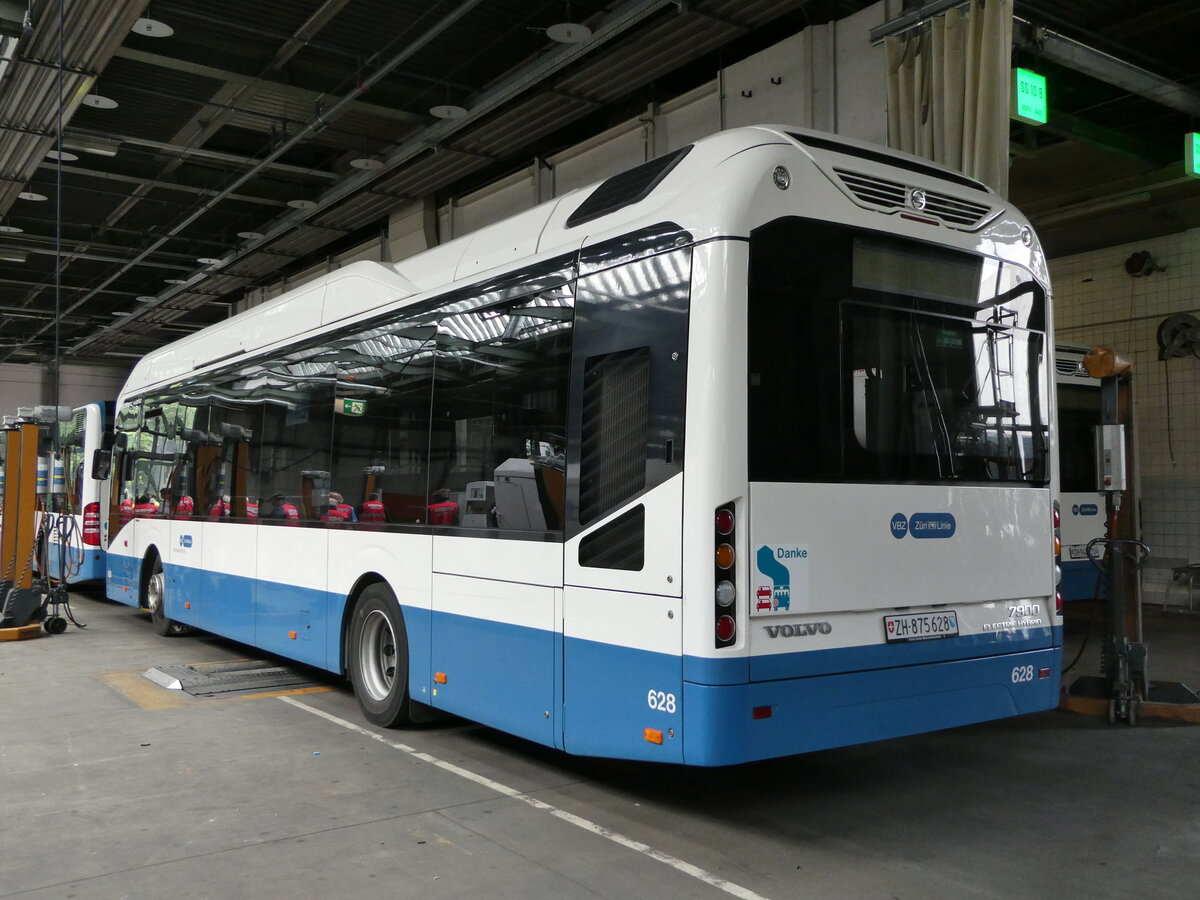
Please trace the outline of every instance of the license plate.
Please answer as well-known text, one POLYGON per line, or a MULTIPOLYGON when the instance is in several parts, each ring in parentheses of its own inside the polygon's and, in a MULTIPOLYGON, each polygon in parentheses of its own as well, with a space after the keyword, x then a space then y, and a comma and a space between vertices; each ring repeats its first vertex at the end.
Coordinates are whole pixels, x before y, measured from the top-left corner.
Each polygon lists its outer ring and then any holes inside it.
POLYGON ((937 639, 958 636, 957 612, 949 610, 884 616, 885 637, 887 642, 905 642, 937 639))

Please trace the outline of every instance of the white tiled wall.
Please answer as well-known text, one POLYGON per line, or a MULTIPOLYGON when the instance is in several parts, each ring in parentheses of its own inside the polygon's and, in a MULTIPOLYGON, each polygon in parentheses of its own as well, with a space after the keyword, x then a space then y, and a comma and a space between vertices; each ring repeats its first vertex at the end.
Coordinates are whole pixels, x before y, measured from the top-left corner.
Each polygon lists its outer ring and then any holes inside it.
MULTIPOLYGON (((1137 465, 1140 477, 1143 540, 1150 546, 1155 558, 1145 576, 1146 601, 1161 601, 1170 566, 1185 562, 1200 563, 1200 359, 1190 357, 1164 362, 1158 359, 1157 328, 1167 315, 1184 312, 1200 317, 1200 228, 1181 233, 1056 259, 1050 263, 1059 341, 1082 345, 1107 344, 1133 361, 1137 465), (1163 270, 1139 278, 1127 275, 1123 264, 1132 253, 1147 250, 1163 270)), ((1172 603, 1187 601, 1186 591, 1177 585, 1172 592, 1172 603)))

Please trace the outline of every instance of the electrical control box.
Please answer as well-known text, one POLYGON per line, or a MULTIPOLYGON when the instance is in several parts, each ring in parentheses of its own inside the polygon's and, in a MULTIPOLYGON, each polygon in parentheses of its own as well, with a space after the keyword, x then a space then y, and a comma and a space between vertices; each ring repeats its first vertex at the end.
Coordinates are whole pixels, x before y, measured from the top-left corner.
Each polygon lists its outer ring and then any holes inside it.
POLYGON ((1115 424, 1097 426, 1095 432, 1098 490, 1104 492, 1117 493, 1126 491, 1126 455, 1124 425, 1115 424))

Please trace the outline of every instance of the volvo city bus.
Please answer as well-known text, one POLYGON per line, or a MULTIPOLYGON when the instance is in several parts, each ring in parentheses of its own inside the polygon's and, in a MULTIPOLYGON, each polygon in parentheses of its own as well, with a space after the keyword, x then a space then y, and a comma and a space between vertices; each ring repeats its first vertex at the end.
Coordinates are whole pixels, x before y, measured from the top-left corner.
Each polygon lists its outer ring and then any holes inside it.
POLYGON ((88 403, 74 409, 69 420, 42 426, 39 431, 39 455, 47 461, 48 490, 44 495, 43 516, 39 518, 38 567, 53 580, 73 584, 103 581, 105 577, 105 557, 108 533, 106 511, 109 504, 109 482, 93 470, 97 452, 109 446, 113 430, 112 405, 111 401, 88 403), (55 483, 54 468, 60 461, 63 483, 55 483), (57 445, 53 438, 52 429, 57 429, 57 445), (56 451, 58 462, 51 460, 56 451))
POLYGON ((730 764, 954 726, 1053 707, 1058 700, 1062 618, 1056 603, 1051 310, 1045 258, 1025 218, 982 184, 929 162, 844 138, 777 126, 727 130, 397 264, 358 262, 144 357, 119 396, 108 596, 150 610, 158 631, 199 628, 349 677, 367 720, 392 727, 441 709, 570 753, 711 765, 730 764), (115 498, 129 492, 145 513, 123 522, 115 498))
POLYGON ((1107 531, 1105 495, 1099 489, 1095 443, 1095 430, 1101 423, 1101 401, 1100 380, 1090 376, 1082 365, 1086 347, 1061 344, 1056 347, 1055 366, 1057 423, 1060 487, 1062 558, 1060 592, 1065 601, 1100 598, 1106 595, 1106 586, 1097 567, 1087 559, 1086 548, 1090 540, 1106 537, 1107 531))

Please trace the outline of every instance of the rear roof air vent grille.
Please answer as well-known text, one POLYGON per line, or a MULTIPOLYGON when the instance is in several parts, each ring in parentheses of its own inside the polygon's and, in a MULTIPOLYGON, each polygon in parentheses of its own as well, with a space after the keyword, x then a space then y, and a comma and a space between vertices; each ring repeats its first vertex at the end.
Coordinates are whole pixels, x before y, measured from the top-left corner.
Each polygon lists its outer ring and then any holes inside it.
POLYGON ((992 211, 989 205, 964 200, 936 192, 927 190, 925 212, 950 224, 962 226, 966 228, 975 228, 992 211))
POLYGON ((835 168, 835 172, 849 191, 863 203, 884 208, 899 208, 905 206, 907 191, 903 184, 874 176, 865 175, 835 168))
MULTIPOLYGON (((847 191, 862 205, 890 212, 909 206, 910 187, 898 182, 872 175, 858 173, 835 167, 833 171, 847 191)), ((964 200, 940 192, 924 189, 925 205, 918 211, 923 215, 938 219, 952 228, 967 230, 976 229, 993 217, 997 211, 987 204, 964 200)))
POLYGON ((566 227, 570 228, 598 218, 644 200, 679 162, 691 151, 693 145, 689 145, 608 178, 600 184, 566 220, 566 227))

